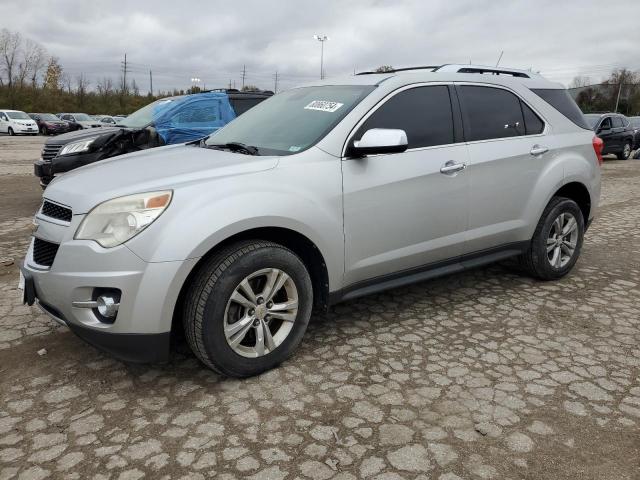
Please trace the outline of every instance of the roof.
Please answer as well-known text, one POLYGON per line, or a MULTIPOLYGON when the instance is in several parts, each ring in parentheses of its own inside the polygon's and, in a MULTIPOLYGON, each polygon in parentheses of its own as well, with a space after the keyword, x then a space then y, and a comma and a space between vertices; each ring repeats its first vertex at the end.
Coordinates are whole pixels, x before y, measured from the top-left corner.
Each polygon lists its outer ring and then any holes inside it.
POLYGON ((19 110, 5 109, 0 109, 0 111, 7 112, 19 112, 24 113, 24 112, 19 110))

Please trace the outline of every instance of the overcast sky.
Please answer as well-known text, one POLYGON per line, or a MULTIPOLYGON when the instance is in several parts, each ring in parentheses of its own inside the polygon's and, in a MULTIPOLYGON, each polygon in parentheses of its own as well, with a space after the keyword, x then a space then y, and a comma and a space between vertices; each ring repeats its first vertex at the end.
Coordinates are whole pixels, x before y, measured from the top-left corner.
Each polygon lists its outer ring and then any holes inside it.
POLYGON ((285 88, 320 77, 320 43, 313 39, 313 34, 324 34, 330 37, 325 44, 325 71, 327 76, 342 75, 386 65, 400 66, 471 62, 493 66, 504 49, 501 65, 539 70, 548 78, 568 84, 575 75, 586 75, 596 82, 607 76, 611 69, 622 66, 640 70, 640 0, 619 0, 610 3, 602 0, 378 0, 198 1, 190 0, 174 1, 0 0, 0 25, 39 42, 60 59, 65 70, 72 76, 85 72, 94 87, 99 77, 109 76, 116 80, 120 77, 120 64, 126 51, 131 73, 144 93, 149 89, 149 69, 153 70, 154 89, 188 88, 191 77, 200 77, 207 88, 227 86, 230 81, 241 84, 241 69, 246 65, 246 83, 273 90, 275 71, 279 72, 281 87, 285 88))

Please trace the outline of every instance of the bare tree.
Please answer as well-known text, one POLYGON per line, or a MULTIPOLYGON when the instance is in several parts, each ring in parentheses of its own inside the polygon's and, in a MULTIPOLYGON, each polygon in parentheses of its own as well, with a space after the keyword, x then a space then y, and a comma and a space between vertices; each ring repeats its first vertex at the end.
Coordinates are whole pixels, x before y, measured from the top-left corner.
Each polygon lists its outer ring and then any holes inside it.
POLYGON ((99 95, 106 98, 107 97, 114 93, 113 80, 109 77, 104 77, 98 81, 96 87, 99 95))
POLYGON ((4 73, 8 87, 11 89, 14 85, 14 79, 16 68, 16 63, 22 42, 22 38, 19 32, 12 32, 5 28, 0 31, 0 73, 4 73))
POLYGON ((45 66, 47 61, 47 52, 45 48, 37 42, 27 39, 25 44, 24 55, 24 62, 32 87, 36 87, 38 78, 45 66))
POLYGON ((61 79, 61 85, 70 95, 72 92, 72 80, 69 74, 65 72, 63 72, 60 79, 61 79))
POLYGON ((82 73, 76 77, 76 93, 80 106, 84 106, 85 101, 89 85, 89 82, 84 73, 82 73))
POLYGON ((586 76, 577 76, 575 77, 574 77, 569 86, 569 88, 579 88, 588 86, 592 84, 590 77, 586 76))

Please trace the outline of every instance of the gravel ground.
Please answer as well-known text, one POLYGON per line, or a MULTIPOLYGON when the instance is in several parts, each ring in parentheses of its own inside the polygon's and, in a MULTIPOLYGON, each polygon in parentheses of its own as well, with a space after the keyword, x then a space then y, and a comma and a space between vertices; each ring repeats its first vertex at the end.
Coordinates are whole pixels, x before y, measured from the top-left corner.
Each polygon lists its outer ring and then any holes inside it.
POLYGON ((604 168, 602 208, 586 239, 582 256, 572 274, 553 284, 536 282, 504 265, 492 266, 339 305, 325 315, 314 317, 298 354, 277 369, 259 377, 241 381, 222 378, 205 369, 182 345, 167 365, 126 365, 102 354, 18 300, 16 262, 26 249, 31 217, 40 202, 40 190, 31 174, 31 162, 37 155, 43 139, 0 137, 0 197, 9 203, 0 216, 0 478, 61 478, 136 479, 140 478, 301 479, 392 479, 639 479, 640 470, 640 161, 607 161, 604 168))

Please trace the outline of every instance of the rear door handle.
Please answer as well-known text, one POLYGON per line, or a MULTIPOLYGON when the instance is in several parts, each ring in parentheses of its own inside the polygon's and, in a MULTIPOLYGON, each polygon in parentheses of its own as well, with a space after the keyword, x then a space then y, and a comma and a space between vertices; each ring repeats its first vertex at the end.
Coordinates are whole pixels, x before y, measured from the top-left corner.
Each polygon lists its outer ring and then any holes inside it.
POLYGON ((454 161, 448 161, 441 167, 440 172, 444 174, 453 174, 463 170, 468 166, 464 163, 454 163, 454 161))
POLYGON ((534 145, 530 151, 530 155, 536 156, 541 155, 549 151, 548 147, 538 145, 534 145))

